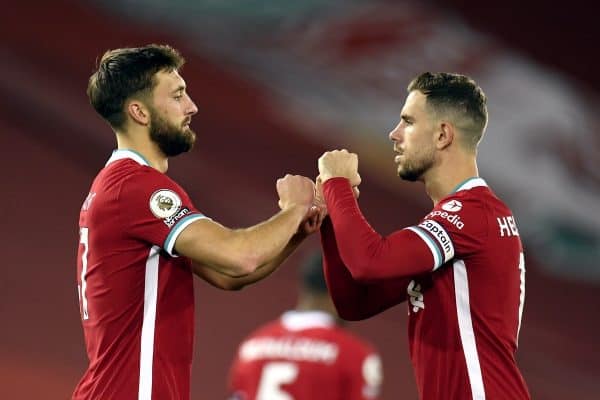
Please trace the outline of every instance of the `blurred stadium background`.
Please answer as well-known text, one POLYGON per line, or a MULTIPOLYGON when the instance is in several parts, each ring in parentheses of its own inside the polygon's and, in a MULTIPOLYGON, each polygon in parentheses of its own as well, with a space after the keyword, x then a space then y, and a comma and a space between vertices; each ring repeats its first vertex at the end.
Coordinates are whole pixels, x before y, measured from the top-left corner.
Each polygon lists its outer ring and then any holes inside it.
MULTIPOLYGON (((480 174, 513 206, 525 244, 528 273, 527 296, 518 359, 534 399, 600 399, 600 322, 598 311, 600 304, 600 134, 600 75, 597 71, 598 23, 584 1, 574 0, 560 7, 537 0, 488 3, 471 0, 387 1, 330 0, 264 1, 59 0, 48 2, 22 0, 0 6, 0 124, 2 205, 0 209, 3 263, 0 285, 0 399, 67 399, 87 365, 78 311, 75 275, 78 212, 92 178, 115 146, 113 134, 88 105, 85 88, 98 56, 110 48, 166 42, 181 50, 188 62, 183 71, 191 95, 201 110, 192 123, 199 136, 196 150, 171 162, 170 175, 183 184, 202 211, 229 226, 248 226, 276 212, 275 180, 287 172, 315 176, 317 157, 326 149, 345 147, 360 154, 362 181, 361 205, 375 228, 384 233, 416 221, 431 207, 419 184, 402 183, 396 178, 387 133, 396 124, 409 78, 424 70, 461 72, 475 77, 489 96, 490 125, 480 152, 480 174)), ((319 245, 315 237, 272 277, 238 293, 221 292, 197 280, 197 342, 193 375, 193 399, 224 399, 227 367, 240 340, 255 327, 294 304, 298 261, 319 245)), ((372 341, 382 352, 385 371, 383 400, 417 398, 407 351, 405 307, 398 307, 368 321, 350 324, 351 329, 372 341)))

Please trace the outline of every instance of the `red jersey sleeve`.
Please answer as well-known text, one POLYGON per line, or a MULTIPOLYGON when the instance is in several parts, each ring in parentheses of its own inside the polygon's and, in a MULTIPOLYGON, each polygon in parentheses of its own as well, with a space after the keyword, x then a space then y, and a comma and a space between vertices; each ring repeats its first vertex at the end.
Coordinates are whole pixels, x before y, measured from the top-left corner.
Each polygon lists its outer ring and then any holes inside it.
POLYGON ((335 232, 337 245, 341 258, 354 278, 363 281, 413 276, 432 271, 440 267, 458 255, 468 255, 480 248, 485 241, 487 220, 481 202, 466 191, 457 192, 441 201, 419 224, 395 232, 384 238, 372 229, 361 213, 355 200, 348 180, 344 178, 334 178, 327 181, 324 186, 324 194, 335 232))
POLYGON ((323 263, 324 273, 330 294, 340 317, 347 320, 361 320, 377 314, 401 302, 406 299, 406 291, 409 279, 402 278, 370 283, 356 282, 342 260, 337 247, 335 233, 330 219, 326 218, 321 227, 321 243, 323 251, 323 263))
POLYGON ((421 239, 428 247, 434 260, 434 270, 440 267, 453 258, 457 257, 462 258, 471 255, 481 249, 487 238, 488 231, 487 226, 487 219, 482 202, 467 191, 460 191, 445 198, 436 205, 433 210, 422 219, 419 225, 407 228, 419 235, 421 239))
POLYGON ((190 224, 196 220, 207 217, 197 210, 187 194, 183 189, 167 176, 155 170, 149 168, 132 175, 123 181, 119 196, 122 206, 119 210, 127 232, 133 239, 144 241, 163 248, 169 254, 174 256, 174 244, 179 234, 190 224))
POLYGON ((360 211, 348 180, 344 178, 333 178, 326 181, 323 188, 329 214, 331 218, 336 237, 337 246, 342 260, 354 279, 363 282, 394 278, 404 278, 414 276, 432 270, 434 259, 428 245, 417 233, 410 229, 397 230, 387 237, 383 237, 373 230, 360 211))

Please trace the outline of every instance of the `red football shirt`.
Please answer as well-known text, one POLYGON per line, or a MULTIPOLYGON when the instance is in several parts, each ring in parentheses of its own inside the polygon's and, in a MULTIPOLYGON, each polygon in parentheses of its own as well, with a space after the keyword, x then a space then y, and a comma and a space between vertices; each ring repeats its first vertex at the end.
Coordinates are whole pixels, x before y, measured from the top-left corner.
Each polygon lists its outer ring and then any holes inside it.
POLYGON ((230 372, 229 385, 232 400, 312 400, 316 399, 339 400, 361 400, 377 398, 382 378, 380 358, 370 345, 339 327, 331 316, 323 312, 313 311, 289 311, 278 320, 261 327, 247 338, 240 346, 230 372))
POLYGON ((353 319, 366 318, 404 300, 408 300, 410 352, 421 399, 529 399, 528 391, 516 364, 515 356, 525 293, 525 271, 522 247, 515 220, 507 206, 493 194, 481 178, 472 178, 461 184, 453 193, 441 200, 419 224, 382 237, 370 227, 360 212, 347 180, 338 178, 325 182, 324 191, 331 220, 323 225, 322 240, 324 249, 326 276, 332 296, 341 315, 353 319))
POLYGON ((73 399, 82 400, 117 399, 190 399, 190 380, 194 333, 194 306, 193 279, 190 260, 173 254, 174 243, 183 229, 195 220, 206 217, 197 211, 184 190, 164 174, 151 167, 141 155, 129 150, 116 150, 96 177, 81 210, 79 224, 80 236, 77 267, 77 279, 83 328, 89 363, 89 367, 74 392, 73 399))

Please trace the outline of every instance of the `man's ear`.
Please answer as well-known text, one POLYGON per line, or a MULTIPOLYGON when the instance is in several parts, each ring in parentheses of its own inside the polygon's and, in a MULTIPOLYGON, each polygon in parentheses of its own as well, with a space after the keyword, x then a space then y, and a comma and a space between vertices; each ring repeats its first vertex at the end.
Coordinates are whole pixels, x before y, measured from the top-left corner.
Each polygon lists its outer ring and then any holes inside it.
POLYGON ((446 121, 442 121, 439 126, 438 131, 436 135, 436 148, 440 149, 444 149, 453 143, 455 139, 455 134, 456 134, 454 125, 451 123, 446 121))
POLYGON ((150 122, 150 114, 148 109, 141 101, 137 100, 131 100, 127 102, 126 109, 127 113, 133 121, 141 125, 147 126, 150 122))

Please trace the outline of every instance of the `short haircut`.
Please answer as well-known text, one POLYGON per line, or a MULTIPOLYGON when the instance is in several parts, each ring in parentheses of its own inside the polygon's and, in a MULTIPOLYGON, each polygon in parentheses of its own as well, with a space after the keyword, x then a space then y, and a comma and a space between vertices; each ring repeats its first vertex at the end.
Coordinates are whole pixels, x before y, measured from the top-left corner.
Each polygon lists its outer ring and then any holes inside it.
POLYGON ((328 292, 322 265, 322 256, 320 252, 316 252, 307 258, 301 265, 301 286, 304 291, 315 294, 327 294, 328 292))
POLYGON ((488 121, 487 102, 485 94, 473 79, 463 75, 451 73, 437 73, 425 72, 414 78, 406 88, 409 93, 416 90, 426 95, 426 104, 435 115, 449 117, 459 130, 464 133, 465 144, 471 149, 475 149, 484 133, 488 121))
POLYGON ((143 47, 114 49, 105 52, 99 62, 97 71, 92 74, 89 80, 87 92, 90 102, 96 111, 115 129, 122 128, 126 120, 126 114, 124 108, 126 101, 134 96, 149 96, 157 83, 154 75, 160 71, 168 71, 179 70, 185 61, 178 51, 167 45, 160 45, 152 44, 143 47))

